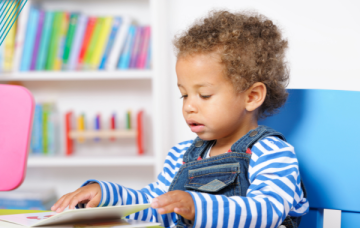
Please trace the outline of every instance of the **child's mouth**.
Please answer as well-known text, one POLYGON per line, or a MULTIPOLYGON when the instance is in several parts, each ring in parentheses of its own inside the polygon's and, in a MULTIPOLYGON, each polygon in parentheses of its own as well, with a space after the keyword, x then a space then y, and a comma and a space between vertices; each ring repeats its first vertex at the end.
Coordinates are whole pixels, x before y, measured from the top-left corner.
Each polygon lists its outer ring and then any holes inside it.
POLYGON ((192 132, 197 133, 202 131, 204 127, 204 126, 203 124, 195 123, 190 123, 189 125, 192 132))

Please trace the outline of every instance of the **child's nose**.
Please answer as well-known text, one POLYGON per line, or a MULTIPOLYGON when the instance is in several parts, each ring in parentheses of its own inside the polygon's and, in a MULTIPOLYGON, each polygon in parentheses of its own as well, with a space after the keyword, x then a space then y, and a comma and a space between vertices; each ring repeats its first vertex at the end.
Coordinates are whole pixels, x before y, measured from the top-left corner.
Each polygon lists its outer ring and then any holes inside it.
POLYGON ((184 102, 183 107, 185 112, 188 113, 196 112, 197 110, 196 105, 193 100, 189 99, 188 99, 184 102))

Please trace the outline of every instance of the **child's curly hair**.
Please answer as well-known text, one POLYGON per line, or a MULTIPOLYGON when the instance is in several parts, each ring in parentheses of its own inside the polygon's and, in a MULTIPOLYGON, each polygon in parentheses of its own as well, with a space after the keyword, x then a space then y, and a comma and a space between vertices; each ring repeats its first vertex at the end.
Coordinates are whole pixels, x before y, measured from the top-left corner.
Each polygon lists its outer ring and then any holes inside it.
POLYGON ((288 94, 285 89, 288 83, 289 77, 288 69, 284 60, 284 53, 288 45, 287 40, 282 39, 279 28, 264 16, 253 12, 246 12, 232 13, 223 10, 219 11, 211 11, 208 17, 202 19, 197 22, 181 35, 175 37, 174 42, 178 58, 190 54, 215 52, 219 54, 224 65, 224 72, 231 81, 237 91, 240 92, 247 89, 256 82, 261 82, 266 85, 267 91, 265 100, 258 112, 258 118, 264 118, 273 114, 284 104, 287 98, 288 94))

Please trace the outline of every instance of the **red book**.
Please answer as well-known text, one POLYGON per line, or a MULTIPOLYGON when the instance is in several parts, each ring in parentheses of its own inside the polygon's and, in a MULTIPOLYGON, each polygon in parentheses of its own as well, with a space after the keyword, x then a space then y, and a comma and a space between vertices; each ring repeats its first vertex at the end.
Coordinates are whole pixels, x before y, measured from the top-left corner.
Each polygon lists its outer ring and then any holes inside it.
MULTIPOLYGON (((115 119, 116 117, 114 113, 111 117, 110 124, 111 131, 112 129, 113 131, 116 130, 116 120, 115 119)), ((115 137, 111 137, 110 139, 111 141, 115 141, 115 137)))
POLYGON ((86 51, 87 50, 93 33, 97 18, 95 17, 89 17, 83 40, 79 55, 78 64, 77 68, 80 69, 82 68, 82 64, 83 64, 86 51))
POLYGON ((70 132, 72 128, 72 112, 67 112, 65 116, 65 127, 66 149, 66 155, 72 155, 73 151, 73 141, 70 137, 70 132))

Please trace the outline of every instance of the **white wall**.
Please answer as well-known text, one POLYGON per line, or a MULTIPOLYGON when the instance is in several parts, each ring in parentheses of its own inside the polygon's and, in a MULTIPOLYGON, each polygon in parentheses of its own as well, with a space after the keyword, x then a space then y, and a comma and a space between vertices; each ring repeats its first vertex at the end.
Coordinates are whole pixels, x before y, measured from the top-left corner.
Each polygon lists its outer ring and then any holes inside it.
MULTIPOLYGON (((289 42, 289 49, 287 57, 290 64, 291 76, 289 88, 306 88, 352 90, 360 91, 360 16, 359 12, 360 2, 351 0, 339 1, 320 0, 316 1, 258 0, 223 0, 219 1, 211 0, 172 0, 169 11, 170 19, 169 23, 170 33, 170 38, 189 27, 197 18, 205 16, 210 9, 227 9, 232 11, 241 10, 255 10, 271 19, 282 29, 284 36, 289 42)), ((171 114, 172 144, 195 137, 186 125, 182 117, 180 94, 176 85, 175 63, 176 59, 172 53, 171 64, 171 98, 171 114)))

